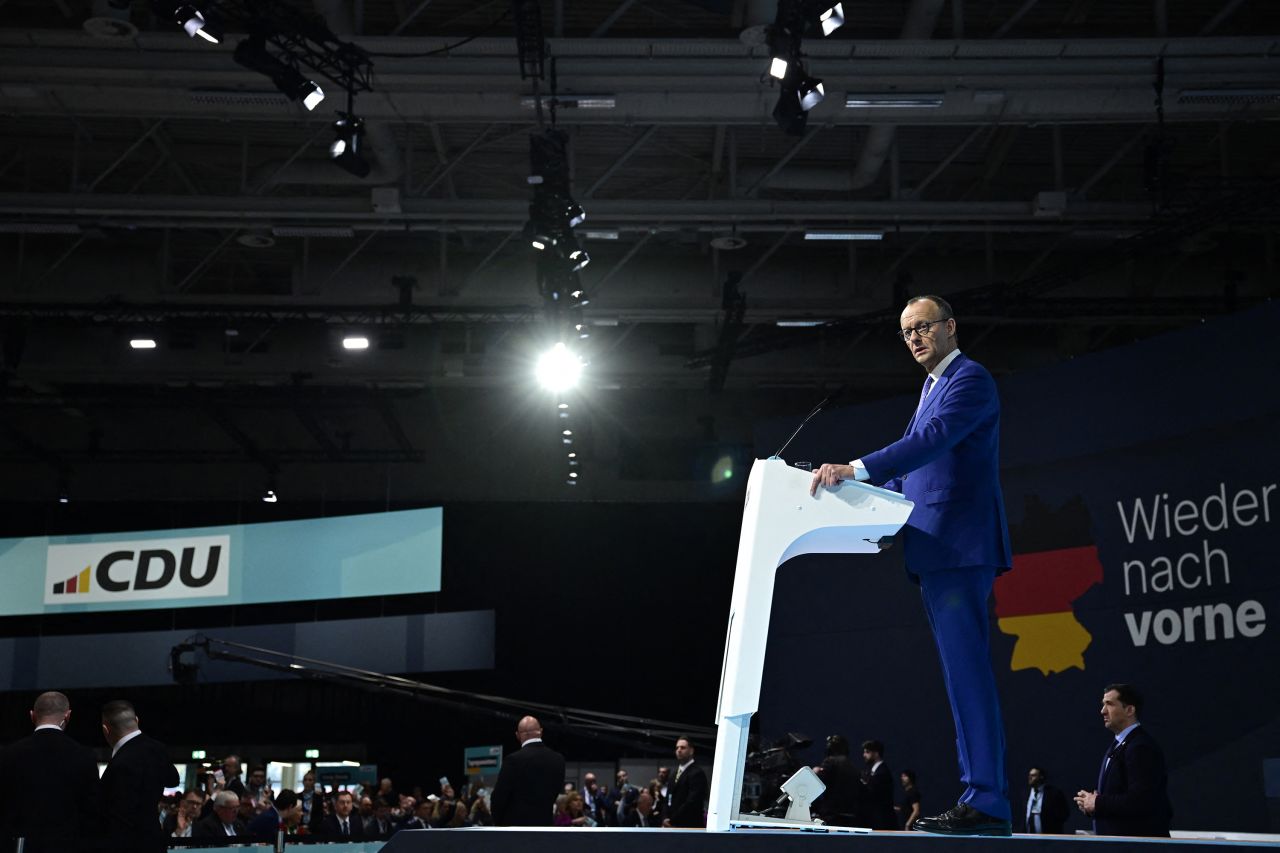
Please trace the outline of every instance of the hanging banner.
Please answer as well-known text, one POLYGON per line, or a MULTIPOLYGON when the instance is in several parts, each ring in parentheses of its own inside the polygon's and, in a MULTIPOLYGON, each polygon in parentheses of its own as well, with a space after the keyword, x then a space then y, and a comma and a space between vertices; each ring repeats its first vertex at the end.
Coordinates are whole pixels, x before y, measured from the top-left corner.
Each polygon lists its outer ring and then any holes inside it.
POLYGON ((443 511, 440 507, 386 513, 192 529, 11 539, 0 539, 0 616, 244 604, 433 592, 440 590, 443 511))

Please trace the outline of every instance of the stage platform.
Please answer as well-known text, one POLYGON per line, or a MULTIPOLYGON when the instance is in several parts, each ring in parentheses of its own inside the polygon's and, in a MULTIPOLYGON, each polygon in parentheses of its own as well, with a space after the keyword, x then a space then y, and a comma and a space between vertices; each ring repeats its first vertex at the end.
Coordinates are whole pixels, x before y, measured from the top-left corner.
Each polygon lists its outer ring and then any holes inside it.
POLYGON ((469 828, 465 829, 403 831, 393 836, 383 849, 383 853, 611 853, 945 853, 940 846, 961 853, 983 850, 999 845, 1010 853, 1159 853, 1161 847, 1177 853, 1224 853, 1224 848, 1280 849, 1274 842, 1185 839, 1147 839, 1073 835, 1048 836, 1016 835, 1009 838, 974 838, 939 836, 916 832, 877 832, 868 834, 745 829, 715 834, 698 830, 594 828, 469 828))

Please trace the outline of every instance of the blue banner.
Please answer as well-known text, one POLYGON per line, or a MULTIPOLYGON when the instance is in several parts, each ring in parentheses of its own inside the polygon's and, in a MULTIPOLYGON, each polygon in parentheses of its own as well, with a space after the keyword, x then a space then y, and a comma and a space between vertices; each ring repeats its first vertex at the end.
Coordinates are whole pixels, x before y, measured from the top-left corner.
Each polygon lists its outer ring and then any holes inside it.
POLYGON ((226 605, 432 592, 440 591, 443 509, 431 508, 386 513, 204 528, 0 540, 0 616, 226 605))

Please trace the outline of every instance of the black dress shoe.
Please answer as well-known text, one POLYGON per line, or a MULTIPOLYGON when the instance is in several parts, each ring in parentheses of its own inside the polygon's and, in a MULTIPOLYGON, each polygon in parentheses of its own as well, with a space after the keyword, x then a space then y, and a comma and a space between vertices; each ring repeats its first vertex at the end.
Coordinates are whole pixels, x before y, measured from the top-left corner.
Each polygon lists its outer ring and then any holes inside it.
POLYGON ((1011 821, 1001 820, 976 810, 966 804, 959 804, 952 809, 937 816, 921 818, 914 825, 914 830, 938 834, 973 836, 1011 836, 1011 821))

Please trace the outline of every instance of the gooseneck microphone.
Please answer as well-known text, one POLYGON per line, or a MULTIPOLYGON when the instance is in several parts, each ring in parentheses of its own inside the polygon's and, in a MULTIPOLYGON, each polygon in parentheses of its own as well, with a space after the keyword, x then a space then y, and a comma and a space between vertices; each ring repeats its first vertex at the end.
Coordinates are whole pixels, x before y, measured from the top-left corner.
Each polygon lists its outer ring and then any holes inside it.
POLYGON ((818 414, 831 403, 842 398, 848 387, 842 385, 822 400, 802 421, 796 429, 778 450, 769 459, 780 459, 783 452, 811 419, 818 414))

